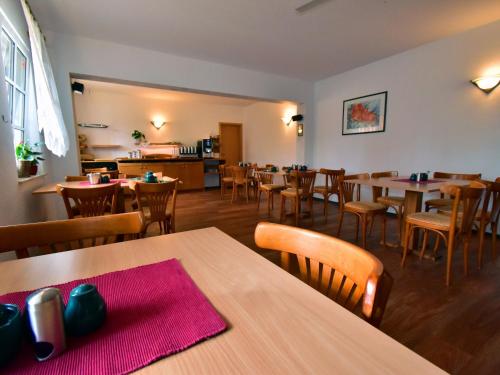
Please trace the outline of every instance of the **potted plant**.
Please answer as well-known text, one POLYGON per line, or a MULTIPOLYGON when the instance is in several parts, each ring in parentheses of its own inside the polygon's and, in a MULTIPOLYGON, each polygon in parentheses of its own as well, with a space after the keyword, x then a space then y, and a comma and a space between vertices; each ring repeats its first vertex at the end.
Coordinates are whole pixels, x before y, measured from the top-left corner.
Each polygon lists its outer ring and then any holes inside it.
POLYGON ((18 161, 18 177, 21 178, 29 177, 31 175, 35 175, 38 171, 38 166, 39 162, 45 159, 40 156, 42 152, 33 150, 33 147, 39 147, 41 143, 36 143, 32 146, 27 140, 26 142, 22 142, 17 145, 15 150, 16 154, 16 158, 18 161))
POLYGON ((142 140, 146 140, 145 134, 142 132, 138 130, 134 130, 131 136, 133 137, 135 141, 134 144, 139 145, 140 145, 142 140))

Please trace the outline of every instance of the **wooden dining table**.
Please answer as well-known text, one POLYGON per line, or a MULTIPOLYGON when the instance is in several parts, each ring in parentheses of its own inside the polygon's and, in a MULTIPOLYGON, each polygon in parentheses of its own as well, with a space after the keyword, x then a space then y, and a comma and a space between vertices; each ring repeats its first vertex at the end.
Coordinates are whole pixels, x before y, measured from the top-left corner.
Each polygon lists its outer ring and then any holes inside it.
MULTIPOLYGON (((463 186, 467 185, 471 182, 467 180, 445 179, 430 179, 430 181, 424 182, 410 182, 408 177, 389 177, 362 179, 357 179, 349 180, 349 182, 367 186, 386 188, 390 190, 404 191, 404 217, 412 213, 421 212, 422 206, 423 194, 428 193, 439 192, 443 185, 454 184, 454 185, 463 186)), ((404 225, 401 240, 401 246, 403 246, 404 236, 404 225)), ((418 240, 418 236, 413 236, 416 243, 418 240)))
POLYGON ((300 374, 308 373, 315 374, 444 374, 442 370, 402 345, 293 276, 214 227, 148 238, 0 263, 0 294, 33 289, 176 258, 230 327, 226 332, 181 352, 158 361, 140 370, 139 373, 199 374, 203 373, 226 374, 245 373, 252 374, 275 373, 300 374))

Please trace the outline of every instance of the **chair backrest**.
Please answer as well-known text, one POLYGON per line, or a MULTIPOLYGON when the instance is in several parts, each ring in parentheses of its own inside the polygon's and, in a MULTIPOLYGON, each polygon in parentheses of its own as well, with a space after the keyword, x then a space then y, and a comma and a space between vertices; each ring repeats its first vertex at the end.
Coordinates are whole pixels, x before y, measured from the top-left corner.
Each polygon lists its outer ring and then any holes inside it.
POLYGON ((359 201, 360 199, 360 185, 350 181, 352 180, 363 179, 369 179, 370 177, 368 173, 359 173, 361 174, 356 174, 344 176, 339 176, 339 196, 340 194, 339 204, 343 205, 344 204, 352 201, 355 199, 359 201))
MULTIPOLYGON (((398 177, 398 171, 386 171, 382 172, 374 172, 371 174, 371 178, 373 179, 391 177, 398 177)), ((376 202, 378 197, 381 197, 384 192, 384 196, 388 196, 389 192, 388 188, 383 189, 382 187, 374 186, 372 188, 373 197, 373 201, 376 202)))
POLYGON ((382 318, 392 284, 392 278, 384 270, 383 264, 373 255, 357 246, 337 238, 308 230, 278 224, 266 223, 259 223, 255 231, 255 242, 261 248, 273 250, 281 252, 282 266, 289 272, 289 255, 293 253, 297 257, 300 273, 300 277, 303 281, 351 311, 355 311, 361 301, 363 317, 377 327, 382 318))
POLYGON ((319 172, 321 174, 325 175, 325 185, 327 189, 331 189, 333 191, 338 191, 338 185, 339 177, 345 175, 345 169, 341 168, 341 169, 336 170, 321 168, 319 172))
POLYGON ((116 213, 117 201, 118 194, 120 187, 119 183, 109 184, 101 186, 82 188, 65 187, 61 185, 56 186, 58 193, 62 196, 68 216, 70 219, 74 218, 74 207, 82 217, 88 217, 105 215, 106 210, 113 214, 116 213), (71 199, 74 203, 74 206, 71 205, 71 199))
POLYGON ((138 238, 144 229, 144 218, 141 212, 128 213, 76 219, 41 222, 0 227, 0 252, 15 251, 19 259, 29 256, 28 249, 36 248, 43 252, 56 252, 101 245, 118 241, 116 236, 127 236, 133 238, 138 238))
POLYGON ((171 209, 172 216, 175 216, 175 210, 178 179, 164 183, 150 183, 138 182, 135 186, 135 191, 139 208, 142 212, 146 206, 149 208, 151 221, 165 221, 167 218, 167 207, 171 196, 172 198, 172 211, 171 209))
POLYGON ((249 167, 232 166, 232 173, 233 181, 237 184, 242 184, 246 183, 249 173, 249 167))
POLYGON ((75 182, 82 181, 86 181, 89 179, 85 176, 65 176, 65 182, 75 182))
POLYGON ((273 184, 274 180, 274 174, 269 172, 266 172, 259 171, 255 172, 255 177, 257 178, 258 184, 259 186, 265 184, 273 184))
POLYGON ((225 164, 220 164, 218 168, 219 168, 219 173, 221 176, 222 177, 232 177, 232 166, 224 165, 225 164))
POLYGON ((460 231, 463 233, 469 233, 476 219, 478 210, 484 193, 487 187, 484 183, 477 181, 472 181, 469 186, 464 186, 460 187, 461 192, 462 218, 461 216, 460 231))
POLYGON ((300 188, 301 192, 302 190, 302 195, 313 194, 315 181, 316 176, 317 172, 313 170, 311 171, 302 171, 292 170, 289 175, 293 190, 295 188, 298 194, 300 188), (294 181, 295 178, 295 183, 294 181))
POLYGON ((436 178, 454 179, 461 180, 476 180, 481 178, 481 173, 466 174, 460 173, 439 172, 434 172, 433 177, 436 178))

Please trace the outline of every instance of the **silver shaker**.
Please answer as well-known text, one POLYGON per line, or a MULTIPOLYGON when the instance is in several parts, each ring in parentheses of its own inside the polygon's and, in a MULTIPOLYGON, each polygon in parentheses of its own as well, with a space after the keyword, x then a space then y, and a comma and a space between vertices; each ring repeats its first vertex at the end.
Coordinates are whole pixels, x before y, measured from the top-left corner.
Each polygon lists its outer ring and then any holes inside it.
POLYGON ((28 296, 26 302, 26 311, 27 319, 32 335, 34 341, 35 351, 35 355, 38 361, 45 361, 58 355, 66 349, 66 340, 64 326, 64 305, 60 291, 56 288, 44 288, 33 293, 28 296))

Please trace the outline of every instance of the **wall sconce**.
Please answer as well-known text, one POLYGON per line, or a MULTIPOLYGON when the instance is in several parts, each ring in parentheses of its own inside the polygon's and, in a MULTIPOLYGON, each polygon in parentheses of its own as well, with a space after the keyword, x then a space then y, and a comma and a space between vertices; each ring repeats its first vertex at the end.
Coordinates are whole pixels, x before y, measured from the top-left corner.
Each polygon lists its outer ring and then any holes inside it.
POLYGON ((304 129, 303 128, 303 123, 298 123, 297 126, 297 136, 303 136, 304 129))
POLYGON ((155 119, 150 122, 158 131, 162 126, 163 126, 167 123, 162 119, 155 119))
POLYGON ((487 94, 488 94, 496 88, 500 83, 500 74, 496 75, 493 75, 480 77, 471 81, 471 83, 472 83, 480 89, 487 94))

